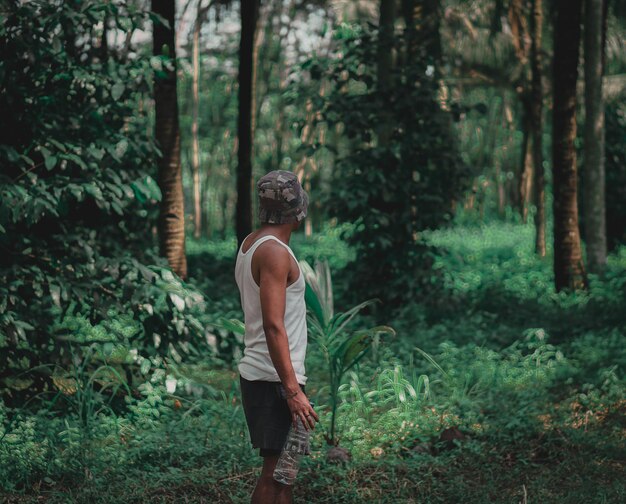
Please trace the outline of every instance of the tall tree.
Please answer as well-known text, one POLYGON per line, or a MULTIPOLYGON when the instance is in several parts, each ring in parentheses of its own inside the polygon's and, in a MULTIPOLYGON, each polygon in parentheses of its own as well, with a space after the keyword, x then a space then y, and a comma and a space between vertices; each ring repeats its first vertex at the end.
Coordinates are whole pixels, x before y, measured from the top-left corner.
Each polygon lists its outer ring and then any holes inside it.
POLYGON ((542 48, 543 10, 542 0, 532 0, 530 25, 531 29, 531 99, 532 135, 532 153, 536 211, 535 216, 536 237, 535 246, 536 253, 542 257, 546 255, 546 229, 545 206, 545 185, 543 163, 543 146, 542 142, 543 130, 543 97, 542 74, 542 58, 541 54, 542 48))
POLYGON ((238 96, 239 100, 238 131, 238 160, 237 183, 236 231, 239 245, 252 230, 252 191, 253 185, 252 168, 253 128, 254 121, 255 69, 254 45, 255 35, 259 13, 260 0, 241 1, 241 32, 239 56, 238 96))
MULTIPOLYGON (((394 29, 396 14, 396 0, 380 0, 379 29, 377 55, 377 77, 378 91, 387 97, 391 91, 392 84, 394 29)), ((386 111, 379 127, 378 132, 378 141, 380 146, 387 146, 393 127, 392 111, 386 111)))
POLYGON ((525 88, 519 95, 522 110, 521 115, 521 121, 523 133, 521 148, 521 156, 519 184, 519 197, 520 211, 523 223, 527 222, 529 206, 532 199, 533 187, 533 132, 533 122, 531 96, 525 88))
POLYGON ((202 230, 201 191, 200 168, 200 159, 199 136, 198 132, 199 126, 199 90, 200 68, 200 34, 203 20, 212 3, 210 2, 204 6, 202 0, 198 0, 196 16, 194 23, 192 37, 192 64, 193 68, 192 89, 192 162, 193 184, 194 206, 194 237, 199 238, 202 230))
POLYGON ((590 272, 599 273, 605 268, 607 257, 607 246, 605 196, 605 162, 604 147, 605 127, 603 91, 602 83, 604 51, 603 20, 605 0, 586 0, 585 5, 584 50, 585 104, 583 187, 584 234, 587 256, 587 265, 590 272))
POLYGON ((438 79, 441 73, 442 53, 440 30, 441 19, 440 4, 439 0, 402 0, 402 12, 405 19, 407 31, 407 56, 405 64, 410 65, 415 63, 416 59, 433 66, 432 78, 438 79))
POLYGON ((535 174, 533 158, 533 143, 535 122, 533 112, 533 96, 531 87, 528 83, 533 79, 528 74, 528 57, 531 49, 527 15, 527 0, 510 0, 507 15, 510 31, 510 38, 520 70, 519 78, 514 80, 512 84, 519 97, 521 108, 521 121, 523 133, 519 185, 519 193, 520 211, 524 223, 527 222, 528 212, 534 191, 535 174))
POLYGON ((158 163, 158 180, 162 195, 158 225, 159 233, 160 253, 166 257, 171 268, 182 278, 187 277, 187 264, 185 251, 184 204, 180 152, 180 137, 177 96, 175 36, 175 0, 152 0, 152 10, 166 21, 168 25, 155 20, 153 34, 153 51, 156 56, 167 57, 170 64, 164 64, 162 70, 156 73, 154 87, 155 115, 155 138, 163 154, 158 163))
POLYGON ((581 31, 582 0, 556 0, 556 17, 554 29, 553 98, 553 138, 552 142, 554 206, 554 263, 555 283, 557 291, 565 289, 577 289, 586 287, 586 277, 582 256, 578 217, 577 194, 577 171, 576 152, 574 144, 576 136, 577 71, 581 31))

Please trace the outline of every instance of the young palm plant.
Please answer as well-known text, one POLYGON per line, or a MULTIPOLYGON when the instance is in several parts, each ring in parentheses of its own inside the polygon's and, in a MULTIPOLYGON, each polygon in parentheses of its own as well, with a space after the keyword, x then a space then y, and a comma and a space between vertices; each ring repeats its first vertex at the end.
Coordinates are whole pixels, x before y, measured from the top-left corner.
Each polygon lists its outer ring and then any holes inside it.
POLYGON ((336 429, 337 409, 339 402, 339 389, 344 375, 362 359, 381 335, 395 335, 395 331, 389 326, 380 326, 352 331, 347 327, 359 312, 377 300, 365 301, 341 313, 334 313, 332 285, 330 271, 327 262, 316 262, 314 270, 306 261, 299 261, 306 281, 305 299, 307 304, 309 334, 320 347, 329 375, 329 400, 331 408, 331 426, 325 437, 328 445, 337 446, 339 442, 336 429))

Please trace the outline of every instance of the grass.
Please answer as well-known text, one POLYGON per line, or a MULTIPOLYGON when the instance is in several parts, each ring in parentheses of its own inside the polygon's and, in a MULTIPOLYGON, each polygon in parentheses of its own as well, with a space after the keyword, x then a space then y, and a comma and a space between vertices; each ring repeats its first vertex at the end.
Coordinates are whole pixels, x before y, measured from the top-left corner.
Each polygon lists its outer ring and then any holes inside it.
MULTIPOLYGON (((611 255, 605 278, 592 278, 590 294, 556 295, 551 283, 550 258, 539 260, 532 252, 532 228, 519 225, 495 224, 483 228, 463 227, 429 233, 424 237, 442 249, 436 264, 445 279, 438 304, 406 306, 391 323, 399 335, 381 345, 348 374, 339 390, 338 427, 340 445, 350 449, 353 458, 344 464, 329 464, 323 435, 330 422, 330 407, 325 403, 327 380, 319 350, 311 343, 307 358, 308 390, 323 421, 313 436, 313 454, 306 459, 295 492, 297 502, 334 503, 388 502, 393 503, 617 503, 626 501, 626 402, 624 398, 626 249, 611 255)), ((250 449, 234 368, 182 362, 167 371, 178 378, 178 388, 172 394, 157 386, 137 408, 95 415, 89 432, 82 429, 78 416, 41 404, 22 410, 0 409, 0 483, 5 486, 2 502, 92 502, 111 503, 174 502, 247 503, 258 473, 259 457, 250 449)), ((213 309, 239 316, 237 292, 231 287, 234 243, 197 243, 189 249, 192 281, 204 286, 213 309)), ((294 241, 294 250, 311 260, 316 253, 345 265, 351 253, 332 229, 311 243, 294 241)))

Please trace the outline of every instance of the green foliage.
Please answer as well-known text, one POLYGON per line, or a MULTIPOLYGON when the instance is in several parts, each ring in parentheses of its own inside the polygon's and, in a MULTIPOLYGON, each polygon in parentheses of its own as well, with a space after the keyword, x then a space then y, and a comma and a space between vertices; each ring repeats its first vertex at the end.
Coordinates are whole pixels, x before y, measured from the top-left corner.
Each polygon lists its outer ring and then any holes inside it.
POLYGON ((320 347, 328 374, 329 399, 331 410, 330 428, 326 438, 327 444, 336 445, 340 442, 336 433, 337 409, 339 402, 339 389, 345 374, 357 364, 368 352, 373 345, 377 345, 381 335, 394 335, 395 331, 389 326, 378 326, 366 329, 350 330, 349 325, 361 310, 375 301, 371 300, 363 302, 343 312, 334 314, 332 285, 328 263, 316 262, 315 270, 305 261, 300 261, 301 268, 306 280, 305 297, 309 314, 307 318, 311 336, 320 347))
POLYGON ((355 260, 356 256, 355 250, 346 241, 342 239, 343 235, 352 233, 354 229, 354 225, 350 223, 346 223, 334 225, 331 222, 308 238, 298 233, 292 236, 293 243, 292 247, 296 255, 300 258, 312 264, 316 261, 326 261, 331 271, 340 271, 346 268, 347 265, 355 260))
MULTIPOLYGON (((157 257, 155 237, 150 228, 155 223, 161 194, 155 179, 157 148, 146 132, 150 119, 141 105, 151 94, 153 73, 160 63, 138 53, 124 58, 111 50, 106 56, 97 46, 100 35, 93 27, 106 19, 111 27, 126 30, 143 27, 149 16, 129 3, 82 2, 79 10, 73 3, 26 2, 6 4, 0 36, 2 50, 13 56, 3 61, 0 76, 3 139, 0 148, 0 295, 0 348, 6 357, 0 363, 0 391, 11 404, 19 397, 54 388, 45 364, 54 362, 66 367, 71 359, 67 342, 83 344, 102 336, 91 331, 109 331, 105 334, 125 336, 123 324, 137 329, 138 346, 165 355, 175 343, 180 353, 197 351, 197 346, 211 353, 207 346, 205 301, 202 295, 173 276, 162 259, 157 257), (65 315, 84 317, 68 323, 65 335, 55 334, 57 321, 65 315), (73 311, 78 301, 83 304, 79 315, 73 311), (118 315, 122 318, 112 320, 111 309, 118 315), (87 339, 78 343, 78 334, 87 339)), ((117 351, 118 340, 108 342, 117 351)))
MULTIPOLYGON (((315 83, 320 76, 330 84, 330 89, 324 97, 301 90, 300 95, 312 100, 314 108, 320 110, 321 120, 330 131, 338 130, 349 138, 349 152, 341 152, 323 201, 328 212, 342 222, 355 223, 354 231, 346 235, 348 243, 354 247, 357 259, 351 265, 350 292, 365 292, 386 301, 385 309, 391 309, 393 303, 420 295, 415 286, 424 286, 424 294, 430 282, 431 251, 418 237, 420 230, 445 224, 451 218, 452 200, 458 196, 467 183, 467 171, 456 152, 451 134, 451 119, 437 100, 438 83, 425 61, 412 61, 398 66, 390 77, 393 83, 389 91, 384 91, 377 85, 376 74, 377 33, 369 28, 343 27, 337 32, 339 57, 313 57, 302 65, 315 83)), ((406 40, 398 36, 396 50, 401 54, 406 40)), ((313 152, 323 148, 318 144, 311 146, 313 152)))
MULTIPOLYGON (((236 164, 236 148, 235 144, 237 125, 237 79, 232 70, 236 65, 238 41, 238 33, 219 35, 227 39, 214 50, 201 43, 199 96, 198 109, 198 135, 201 146, 199 153, 200 169, 200 188, 203 200, 201 221, 203 235, 215 239, 228 237, 235 218, 235 205, 230 203, 236 194, 234 171, 236 164)), ((179 65, 182 75, 177 84, 181 135, 181 162, 184 167, 192 166, 192 122, 193 114, 192 67, 181 58, 179 65)), ((183 169, 183 182, 185 187, 192 187, 193 183, 191 170, 183 169)), ((185 208, 193 208, 192 200, 186 200, 185 208)), ((188 226, 188 230, 191 235, 194 227, 188 226)))
MULTIPOLYGON (((361 502, 366 499, 384 502, 491 502, 494 498, 514 502, 522 498, 521 480, 530 498, 546 502, 620 502, 626 493, 623 482, 624 372, 626 365, 622 308, 624 253, 610 255, 608 277, 594 280, 588 297, 567 300, 547 295, 525 307, 521 301, 495 303, 487 293, 506 282, 508 295, 532 301, 522 280, 507 284, 518 268, 530 278, 549 275, 540 262, 521 263, 532 248, 532 233, 525 228, 496 223, 481 230, 464 227, 430 234, 445 254, 437 260, 448 279, 471 268, 481 273, 482 282, 450 283, 440 293, 453 309, 437 311, 428 306, 408 305, 393 322, 399 337, 385 339, 342 376, 337 393, 336 432, 341 434, 341 446, 351 450, 352 460, 339 466, 326 462, 328 430, 313 431, 311 456, 306 458, 294 493, 297 500, 318 494, 321 502, 361 502), (595 316, 595 298, 615 312, 613 319, 595 316), (464 437, 446 441, 443 434, 458 431, 464 437), (467 306, 456 304, 455 297, 461 297, 467 306)), ((144 323, 128 310, 113 312, 95 323, 80 306, 55 317, 54 333, 75 355, 65 367, 50 368, 54 389, 17 409, 0 402, 0 484, 7 499, 34 503, 44 493, 49 502, 88 501, 112 503, 154 500, 223 500, 226 492, 232 501, 246 502, 254 486, 260 461, 249 443, 235 369, 216 369, 212 362, 151 355, 142 345, 144 323)), ((307 394, 330 406, 329 367, 320 345, 311 344, 307 361, 307 394)), ((341 302, 325 268, 307 274, 317 279, 317 306, 310 305, 311 315, 329 323, 342 317, 331 304, 341 302)), ((367 318, 359 313, 335 340, 340 345, 365 326, 367 318)), ((211 331, 217 332, 218 317, 233 318, 208 306, 211 331)), ((332 424, 332 407, 318 408, 322 427, 332 424)), ((225 283, 217 282, 215 296, 231 297, 225 283)), ((231 272, 228 253, 213 268, 231 272)), ((241 333, 241 326, 222 322, 225 334, 241 333)), ((212 250, 220 250, 225 244, 213 244, 212 250)))
MULTIPOLYGON (((531 502, 624 502, 624 484, 626 249, 621 247, 624 114, 619 102, 607 110, 607 194, 610 236, 615 248, 603 277, 591 276, 589 292, 566 296, 554 293, 550 263, 533 255, 533 227, 493 223, 478 228, 472 211, 460 216, 467 225, 433 232, 451 218, 451 204, 467 176, 450 136, 450 120, 436 101, 437 84, 421 60, 395 73, 393 97, 376 88, 376 32, 342 24, 328 54, 306 62, 301 82, 282 94, 287 59, 280 52, 283 16, 274 16, 281 24, 280 35, 266 29, 268 59, 276 57, 276 67, 261 65, 255 170, 302 167, 317 202, 327 192, 333 205, 312 206, 316 235, 294 234, 294 248, 302 259, 327 261, 328 267, 306 268, 309 327, 318 345, 310 345, 308 394, 322 398, 321 419, 331 429, 314 431, 312 456, 306 459, 295 492, 297 500, 356 502, 531 502), (393 300, 411 298, 399 306, 393 324, 400 338, 378 339, 395 331, 369 321, 370 301, 353 306, 365 291, 393 300), (325 462, 326 443, 339 441, 354 459, 337 466, 325 462), (307 145, 301 146, 304 128, 314 116, 324 123, 307 145), (329 209, 340 223, 322 226, 318 218, 329 209), (379 142, 380 126, 392 122, 389 142, 379 142), (465 435, 448 443, 442 436, 449 428, 465 435), (302 118, 308 99, 315 114, 302 118)), ((200 105, 201 164, 209 170, 201 188, 209 199, 205 233, 223 232, 220 242, 187 241, 191 279, 183 283, 156 255, 154 227, 160 192, 154 179, 157 150, 149 134, 151 81, 163 69, 164 59, 99 47, 102 22, 127 34, 151 17, 131 2, 33 2, 3 3, 0 76, 3 139, 0 143, 0 475, 0 500, 12 502, 248 501, 260 462, 250 447, 234 366, 242 345, 239 302, 232 276, 236 246, 226 230, 233 211, 234 180, 228 173, 234 162, 236 32, 223 38, 203 66, 200 105)), ((463 161, 479 170, 476 211, 491 219, 497 208, 490 170, 497 162, 503 178, 517 170, 519 134, 498 130, 498 94, 480 89, 464 95, 462 104, 450 109, 458 120, 463 161)), ((446 12, 443 35, 464 15, 479 31, 476 41, 461 32, 454 39, 462 60, 515 73, 511 45, 498 34, 487 62, 484 20, 492 11, 453 1, 446 12)), ((187 77, 180 90, 183 132, 190 128, 187 77)), ((183 161, 189 160, 189 136, 182 134, 183 161)), ((624 59, 610 53, 609 67, 624 59)))
MULTIPOLYGON (((101 295, 107 296, 106 282, 120 267, 117 247, 144 242, 145 218, 160 196, 147 170, 154 155, 154 144, 144 136, 145 118, 139 115, 124 127, 125 119, 134 114, 139 94, 149 90, 149 66, 145 59, 124 63, 92 59, 87 63, 80 60, 83 50, 75 45, 76 37, 89 32, 93 23, 115 13, 102 3, 88 2, 77 12, 68 3, 29 2, 7 4, 0 36, 2 47, 13 56, 2 63, 2 130, 6 132, 0 151, 0 161, 4 167, 1 177, 0 220, 3 230, 0 241, 3 250, 0 268, 2 306, 0 312, 1 342, 9 358, 2 363, 3 373, 35 366, 48 339, 45 329, 55 308, 66 305, 72 299, 93 297, 95 312, 104 304, 101 295), (91 291, 94 283, 100 293, 91 291)), ((133 24, 142 21, 138 13, 129 12, 133 24)))
POLYGON ((14 418, 12 424, 8 424, 7 413, 4 404, 0 401, 0 483, 3 488, 11 490, 20 485, 25 475, 33 475, 38 476, 45 470, 50 442, 37 436, 35 419, 27 416, 19 415, 14 418))

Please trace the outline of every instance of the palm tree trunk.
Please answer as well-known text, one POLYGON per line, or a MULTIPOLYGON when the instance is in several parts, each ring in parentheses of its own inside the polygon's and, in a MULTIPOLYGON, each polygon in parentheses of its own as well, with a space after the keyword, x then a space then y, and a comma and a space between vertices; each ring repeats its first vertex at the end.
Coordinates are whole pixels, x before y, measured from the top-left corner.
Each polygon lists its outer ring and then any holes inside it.
POLYGON ((587 265, 590 272, 599 273, 606 267, 607 255, 605 199, 604 108, 602 84, 603 72, 603 13, 605 0, 586 0, 585 7, 584 51, 585 95, 585 111, 584 142, 585 150, 583 170, 583 197, 584 229, 587 257, 587 265))
POLYGON ((167 55, 175 65, 173 70, 164 69, 161 75, 155 76, 154 90, 155 112, 155 138, 163 154, 158 163, 158 180, 162 195, 158 225, 159 231, 160 253, 166 258, 173 271, 184 279, 187 275, 187 265, 185 251, 184 205, 180 156, 180 138, 177 97, 175 37, 175 0, 152 0, 152 10, 169 22, 169 28, 158 22, 154 22, 153 49, 155 55, 167 55))
MULTIPOLYGON (((200 0, 199 0, 193 29, 192 48, 192 63, 193 69, 192 92, 192 161, 193 183, 194 205, 194 238, 200 238, 203 229, 202 222, 202 195, 200 171, 199 124, 199 102, 200 58, 200 34, 203 20, 206 14, 213 2, 209 2, 205 7, 200 0)), ((209 177, 210 170, 207 170, 205 177, 209 177)), ((210 234, 209 227, 205 226, 208 235, 210 234)))
POLYGON ((532 0, 531 27, 532 44, 531 49, 531 100, 532 134, 535 202, 536 206, 535 221, 536 236, 535 245, 535 252, 543 258, 546 254, 546 229, 545 206, 545 181, 543 163, 543 147, 542 143, 543 127, 543 98, 542 75, 542 59, 541 55, 542 45, 543 13, 542 0, 532 0))
POLYGON ((576 95, 577 69, 579 54, 582 0, 557 0, 554 40, 553 95, 553 144, 552 148, 554 200, 553 208, 554 218, 554 262, 555 284, 557 291, 586 288, 586 278, 582 256, 578 218, 577 195, 577 166, 574 142, 576 137, 576 95))
POLYGON ((252 230, 252 191, 253 187, 252 170, 252 151, 253 141, 255 74, 254 42, 259 10, 260 0, 249 0, 241 3, 241 33, 239 57, 239 81, 238 154, 236 225, 236 231, 239 245, 252 230))

